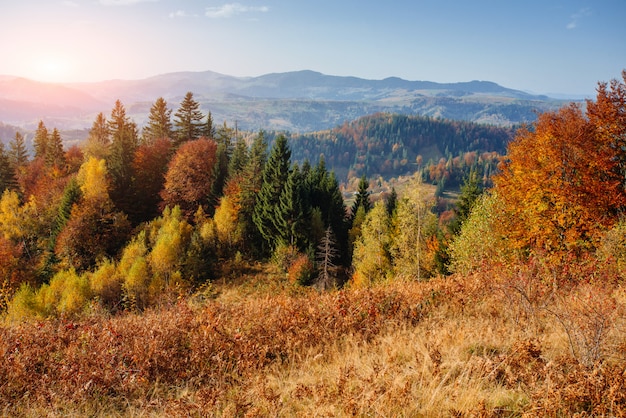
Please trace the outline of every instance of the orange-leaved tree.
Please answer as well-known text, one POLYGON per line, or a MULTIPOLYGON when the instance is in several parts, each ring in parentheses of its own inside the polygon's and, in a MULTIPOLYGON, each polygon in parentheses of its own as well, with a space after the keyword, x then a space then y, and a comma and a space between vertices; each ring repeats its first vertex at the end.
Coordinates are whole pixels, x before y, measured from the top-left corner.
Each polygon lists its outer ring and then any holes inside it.
POLYGON ((572 104, 554 112, 541 114, 532 129, 521 129, 508 149, 508 160, 501 166, 501 171, 494 179, 495 187, 503 201, 509 217, 506 234, 514 248, 526 251, 538 251, 558 258, 568 255, 579 255, 584 251, 594 249, 601 235, 616 222, 626 206, 626 194, 624 177, 626 158, 626 133, 624 119, 626 112, 624 104, 624 83, 613 82, 609 91, 606 84, 599 84, 597 102, 589 101, 586 115, 578 105, 572 104))
POLYGON ((179 148, 169 164, 165 179, 165 184, 161 195, 165 205, 172 207, 179 205, 186 217, 191 218, 200 205, 206 210, 208 205, 214 178, 214 168, 216 161, 217 144, 213 140, 203 138, 183 143, 179 148))

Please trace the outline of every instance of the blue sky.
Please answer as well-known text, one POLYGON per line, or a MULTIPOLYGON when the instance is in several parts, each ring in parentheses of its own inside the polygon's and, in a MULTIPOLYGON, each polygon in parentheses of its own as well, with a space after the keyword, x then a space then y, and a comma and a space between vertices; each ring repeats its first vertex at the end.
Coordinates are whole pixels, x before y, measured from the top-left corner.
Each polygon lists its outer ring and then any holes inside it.
POLYGON ((509 87, 537 93, 557 93, 593 96, 597 82, 619 77, 626 64, 626 0, 528 0, 524 1, 486 0, 404 0, 400 1, 310 0, 242 0, 238 1, 194 0, 0 0, 0 74, 21 76, 46 81, 97 81, 109 79, 136 79, 173 71, 213 71, 236 76, 255 76, 268 73, 308 69, 328 74, 377 79, 395 76, 407 79, 445 82, 488 80, 509 87))

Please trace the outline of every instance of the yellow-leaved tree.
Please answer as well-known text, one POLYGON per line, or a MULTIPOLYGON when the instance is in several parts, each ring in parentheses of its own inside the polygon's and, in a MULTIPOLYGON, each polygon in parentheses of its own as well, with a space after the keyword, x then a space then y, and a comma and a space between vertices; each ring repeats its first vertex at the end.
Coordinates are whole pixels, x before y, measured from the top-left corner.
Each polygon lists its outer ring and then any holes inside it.
POLYGON ((393 232, 390 250, 393 261, 393 268, 395 277, 401 279, 422 279, 430 277, 435 271, 435 251, 431 248, 430 244, 437 231, 437 217, 432 211, 433 203, 423 186, 420 176, 414 176, 405 194, 397 203, 397 207, 393 216, 392 228, 393 232))
POLYGON ((356 240, 353 256, 353 260, 354 274, 352 280, 352 284, 358 287, 366 286, 386 279, 391 271, 392 263, 390 252, 391 240, 390 234, 391 226, 391 222, 385 205, 383 201, 377 201, 372 209, 367 214, 361 226, 361 236, 356 240))

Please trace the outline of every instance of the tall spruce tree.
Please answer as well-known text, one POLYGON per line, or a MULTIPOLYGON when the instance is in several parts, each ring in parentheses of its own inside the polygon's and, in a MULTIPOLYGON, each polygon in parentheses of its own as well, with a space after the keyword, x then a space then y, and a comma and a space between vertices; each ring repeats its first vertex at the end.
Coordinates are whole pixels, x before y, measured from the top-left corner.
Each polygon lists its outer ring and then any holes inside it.
POLYGON ((359 207, 363 207, 366 214, 370 210, 372 206, 369 198, 369 194, 368 187, 369 189, 369 184, 365 175, 364 175, 359 179, 358 190, 354 202, 351 209, 351 223, 354 218, 359 207))
POLYGON ((0 193, 1 193, 8 189, 11 190, 17 190, 17 181, 15 175, 15 171, 11 163, 10 158, 8 154, 5 149, 4 144, 0 141, 0 193))
POLYGON ((263 184, 263 173, 267 160, 267 145, 264 132, 260 131, 253 141, 249 151, 249 157, 245 166, 242 170, 239 183, 240 189, 240 196, 239 200, 241 208, 240 213, 240 222, 242 222, 243 240, 245 248, 249 252, 253 253, 262 251, 262 244, 263 240, 253 220, 257 200, 257 196, 263 184))
POLYGON ((171 119, 172 110, 167 107, 167 102, 163 97, 159 97, 152 106, 149 113, 147 125, 143 128, 142 135, 142 139, 144 143, 150 144, 159 139, 166 138, 172 140, 173 138, 173 127, 171 119))
POLYGON ((110 196, 112 200, 118 209, 127 212, 133 203, 132 196, 129 192, 131 190, 133 174, 132 164, 135 152, 138 146, 138 138, 136 125, 126 114, 125 108, 121 102, 117 100, 111 114, 110 120, 108 122, 108 127, 111 137, 110 154, 107 161, 108 170, 112 178, 112 186, 110 196))
POLYGON ((59 132, 57 128, 54 128, 52 132, 49 136, 45 158, 46 165, 50 166, 61 167, 65 166, 65 154, 63 146, 62 139, 59 132))
POLYGON ((396 209, 398 201, 398 196, 395 187, 392 187, 391 194, 387 197, 386 202, 386 206, 387 212, 389 216, 393 216, 394 213, 396 209))
POLYGON ((232 141, 233 129, 228 127, 224 121, 223 126, 218 129, 214 136, 214 139, 217 144, 217 162, 214 168, 214 180, 209 200, 211 204, 209 208, 209 214, 213 215, 213 210, 217 205, 219 200, 223 194, 224 187, 229 176, 229 165, 232 152, 232 141))
POLYGON ((28 152, 25 143, 24 136, 20 132, 16 132, 14 139, 11 140, 9 144, 9 149, 8 153, 9 159, 13 167, 16 172, 20 171, 28 162, 28 152))
POLYGON ((206 121, 203 128, 202 135, 208 138, 214 139, 216 134, 216 131, 212 115, 213 114, 209 111, 206 118, 206 121))
POLYGON ((92 156, 98 159, 107 159, 110 150, 109 148, 111 140, 110 139, 110 135, 108 123, 106 118, 101 111, 96 117, 89 132, 86 144, 84 148, 84 153, 86 158, 92 156))
POLYGON ((304 250, 309 246, 310 206, 306 205, 304 194, 304 180, 297 165, 294 165, 285 184, 280 196, 278 204, 274 206, 275 212, 273 222, 277 232, 277 239, 280 243, 293 246, 300 250, 304 250))
POLYGON ((283 135, 279 135, 276 139, 268 160, 263 171, 261 188, 257 196, 255 207, 253 215, 253 220, 260 234, 269 249, 273 249, 277 244, 277 240, 280 234, 275 225, 275 220, 276 214, 275 207, 280 203, 280 197, 289 177, 291 152, 287 143, 287 138, 283 135))
POLYGON ((193 97, 193 92, 187 92, 184 98, 174 116, 174 124, 176 128, 176 138, 175 145, 178 146, 182 143, 194 140, 200 138, 203 134, 205 127, 202 121, 203 115, 200 110, 200 104, 193 97))
POLYGON ((45 158, 48 149, 49 133, 47 128, 42 120, 40 120, 36 131, 34 137, 33 142, 35 158, 45 158))
POLYGON ((461 192, 455 208, 455 217, 450 225, 450 229, 453 234, 459 234, 463 223, 468 218, 475 203, 483 192, 482 183, 476 171, 472 170, 464 180, 464 182, 461 187, 461 192))
POLYGON ((350 211, 350 217, 349 222, 350 224, 350 228, 352 228, 356 214, 361 206, 366 215, 372 207, 372 203, 370 201, 370 195, 368 190, 369 186, 369 181, 368 183, 367 178, 364 174, 359 180, 359 187, 356 193, 356 195, 350 211))
POLYGON ((238 136, 235 143, 229 163, 228 172, 230 177, 236 176, 242 172, 247 163, 248 157, 248 148, 245 140, 242 136, 238 136))

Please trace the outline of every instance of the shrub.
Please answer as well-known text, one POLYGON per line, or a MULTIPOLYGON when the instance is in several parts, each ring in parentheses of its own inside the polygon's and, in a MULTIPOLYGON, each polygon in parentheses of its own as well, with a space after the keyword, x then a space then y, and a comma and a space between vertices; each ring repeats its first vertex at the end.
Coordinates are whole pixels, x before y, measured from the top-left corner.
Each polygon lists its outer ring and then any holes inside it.
POLYGON ((291 283, 297 284, 305 286, 311 284, 315 274, 315 268, 314 264, 306 254, 299 254, 295 259, 289 267, 288 270, 288 277, 291 283))

